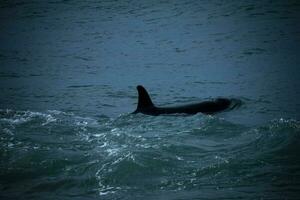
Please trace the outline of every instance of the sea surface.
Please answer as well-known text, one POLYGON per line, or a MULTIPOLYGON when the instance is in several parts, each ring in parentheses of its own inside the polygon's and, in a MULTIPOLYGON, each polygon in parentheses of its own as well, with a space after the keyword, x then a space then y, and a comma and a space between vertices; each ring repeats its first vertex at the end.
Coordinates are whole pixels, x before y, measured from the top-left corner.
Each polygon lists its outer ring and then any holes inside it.
POLYGON ((122 199, 162 200, 219 199, 300 199, 300 2, 296 0, 281 1, 163 0, 84 0, 0 0, 0 199, 99 199, 103 200, 122 199), (219 97, 238 99, 242 104, 234 109, 212 115, 197 114, 193 115, 149 116, 141 114, 131 114, 137 106, 137 85, 143 85, 149 92, 155 105, 165 106, 199 102, 219 97))

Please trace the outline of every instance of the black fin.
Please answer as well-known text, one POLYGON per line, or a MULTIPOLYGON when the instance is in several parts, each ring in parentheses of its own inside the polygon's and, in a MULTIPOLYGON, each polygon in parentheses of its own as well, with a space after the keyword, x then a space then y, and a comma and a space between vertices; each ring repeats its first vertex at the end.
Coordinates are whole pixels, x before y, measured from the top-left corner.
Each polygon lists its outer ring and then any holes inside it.
POLYGON ((154 104, 152 102, 150 97, 148 93, 144 87, 140 85, 137 86, 138 94, 138 103, 137 108, 135 112, 139 112, 141 110, 145 108, 149 108, 154 107, 154 104))

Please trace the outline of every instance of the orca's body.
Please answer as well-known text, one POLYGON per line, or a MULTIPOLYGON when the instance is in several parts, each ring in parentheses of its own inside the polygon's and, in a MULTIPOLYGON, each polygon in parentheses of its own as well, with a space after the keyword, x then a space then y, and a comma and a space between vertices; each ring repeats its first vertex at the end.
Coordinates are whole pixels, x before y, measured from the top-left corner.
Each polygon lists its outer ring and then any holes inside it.
POLYGON ((189 114, 195 114, 200 112, 206 114, 213 114, 224 110, 230 107, 232 102, 228 99, 222 98, 215 99, 214 101, 206 101, 194 104, 190 104, 186 105, 170 107, 156 107, 152 102, 150 97, 148 93, 145 89, 144 87, 139 85, 138 87, 137 85, 138 95, 138 102, 137 109, 132 113, 141 113, 149 115, 155 115, 153 116, 164 114, 174 114, 178 113, 189 114))

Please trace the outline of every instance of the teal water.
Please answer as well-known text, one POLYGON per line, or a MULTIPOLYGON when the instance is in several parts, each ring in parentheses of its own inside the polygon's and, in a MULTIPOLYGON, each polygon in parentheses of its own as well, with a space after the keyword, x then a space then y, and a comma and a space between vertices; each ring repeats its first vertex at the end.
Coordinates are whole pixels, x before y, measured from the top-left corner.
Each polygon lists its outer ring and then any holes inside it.
POLYGON ((272 121, 262 126, 251 127, 230 123, 226 119, 213 116, 198 115, 190 116, 161 116, 157 117, 125 114, 113 119, 105 117, 95 119, 53 110, 44 113, 25 111, 1 110, 0 124, 2 129, 1 142, 1 195, 3 199, 96 199, 241 199, 298 199, 300 185, 299 172, 300 160, 298 155, 300 143, 300 125, 298 121, 281 119, 272 121))
POLYGON ((300 106, 299 101, 300 32, 299 21, 300 5, 298 1, 198 1, 194 0, 114 1, 91 0, 87 1, 49 0, 42 1, 2 0, 0 7, 0 199, 181 199, 299 199, 300 184, 299 135, 300 106), (156 105, 164 106, 198 102, 218 97, 237 99, 243 103, 237 108, 211 116, 200 114, 189 116, 182 115, 162 116, 131 115, 137 104, 136 85, 144 85, 156 105))

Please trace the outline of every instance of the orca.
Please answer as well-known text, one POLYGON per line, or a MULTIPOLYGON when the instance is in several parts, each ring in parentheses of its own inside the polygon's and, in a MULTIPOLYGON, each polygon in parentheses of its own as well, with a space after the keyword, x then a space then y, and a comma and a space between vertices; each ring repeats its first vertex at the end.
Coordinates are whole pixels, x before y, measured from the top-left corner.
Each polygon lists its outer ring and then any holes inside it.
POLYGON ((218 112, 223 111, 231 107, 231 100, 224 98, 218 98, 214 100, 210 101, 205 101, 198 103, 191 104, 178 106, 168 107, 158 107, 154 105, 148 93, 144 87, 140 85, 137 86, 138 94, 138 104, 136 110, 132 114, 141 113, 148 115, 152 115, 155 116, 163 114, 188 114, 190 115, 195 114, 200 112, 204 114, 213 114, 218 112))

